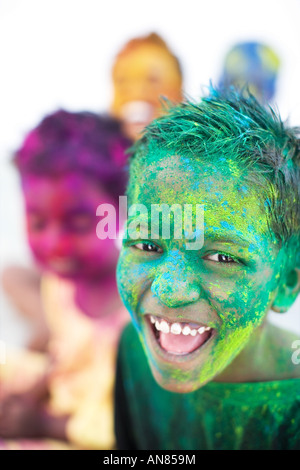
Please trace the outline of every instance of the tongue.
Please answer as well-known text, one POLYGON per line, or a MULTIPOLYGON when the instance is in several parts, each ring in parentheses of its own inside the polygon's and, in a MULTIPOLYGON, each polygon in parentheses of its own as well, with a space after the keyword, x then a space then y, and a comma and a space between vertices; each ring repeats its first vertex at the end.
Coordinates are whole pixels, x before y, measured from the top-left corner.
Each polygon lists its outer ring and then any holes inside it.
POLYGON ((179 334, 180 335, 175 335, 170 333, 168 334, 160 332, 160 344, 163 349, 170 353, 179 354, 186 354, 190 353, 198 348, 206 341, 209 336, 209 332, 205 332, 202 334, 196 334, 195 336, 179 334))

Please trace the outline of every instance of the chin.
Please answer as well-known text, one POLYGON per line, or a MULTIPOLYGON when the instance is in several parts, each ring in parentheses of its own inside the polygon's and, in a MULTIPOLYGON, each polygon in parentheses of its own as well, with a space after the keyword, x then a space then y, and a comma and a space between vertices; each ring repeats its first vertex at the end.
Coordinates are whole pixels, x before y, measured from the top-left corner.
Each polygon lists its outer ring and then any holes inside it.
MULTIPOLYGON (((211 361, 212 361, 212 352, 217 340, 218 334, 217 329, 203 324, 189 323, 198 329, 192 334, 187 334, 169 331, 163 332, 160 326, 160 320, 162 325, 168 321, 159 316, 154 323, 150 315, 145 315, 142 324, 142 335, 144 339, 144 349, 154 378, 160 387, 171 392, 178 393, 191 393, 205 385, 213 377, 211 361)), ((186 326, 186 321, 181 324, 186 326)))
POLYGON ((184 394, 191 393, 197 390, 206 384, 209 381, 203 382, 199 382, 191 380, 184 380, 179 378, 175 380, 169 377, 167 378, 160 372, 157 370, 153 364, 150 364, 151 371, 155 380, 160 387, 170 392, 180 394, 184 394))

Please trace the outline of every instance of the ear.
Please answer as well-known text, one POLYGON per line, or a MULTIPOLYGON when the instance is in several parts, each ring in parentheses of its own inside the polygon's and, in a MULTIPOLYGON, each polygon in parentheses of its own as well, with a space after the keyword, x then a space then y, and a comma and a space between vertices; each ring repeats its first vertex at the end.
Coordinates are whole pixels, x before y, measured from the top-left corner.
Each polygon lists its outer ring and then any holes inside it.
POLYGON ((285 313, 292 305, 296 299, 300 291, 300 269, 294 268, 286 274, 283 277, 278 289, 277 294, 273 302, 272 310, 279 313, 285 313))

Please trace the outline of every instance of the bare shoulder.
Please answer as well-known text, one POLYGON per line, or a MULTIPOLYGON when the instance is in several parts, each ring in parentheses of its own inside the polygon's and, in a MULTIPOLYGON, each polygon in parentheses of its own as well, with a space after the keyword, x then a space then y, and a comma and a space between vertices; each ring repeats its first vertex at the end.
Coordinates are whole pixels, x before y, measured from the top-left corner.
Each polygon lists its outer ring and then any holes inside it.
POLYGON ((266 353, 270 356, 272 367, 275 374, 278 375, 278 379, 300 378, 300 334, 296 334, 288 330, 283 329, 269 323, 268 328, 268 337, 266 353))

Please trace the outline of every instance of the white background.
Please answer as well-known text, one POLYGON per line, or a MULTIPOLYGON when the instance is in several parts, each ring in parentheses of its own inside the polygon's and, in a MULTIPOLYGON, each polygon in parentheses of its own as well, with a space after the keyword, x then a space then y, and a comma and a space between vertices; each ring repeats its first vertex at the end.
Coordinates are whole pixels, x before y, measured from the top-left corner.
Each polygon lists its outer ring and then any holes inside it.
MULTIPOLYGON (((111 98, 111 68, 115 55, 129 38, 155 31, 162 36, 180 60, 184 74, 184 88, 186 95, 195 98, 201 95, 201 89, 211 80, 216 83, 219 77, 224 56, 233 43, 245 40, 259 40, 272 46, 281 58, 282 65, 277 88, 276 102, 284 119, 289 118, 291 124, 300 125, 300 0, 150 0, 0 0, 0 264, 0 268, 13 261, 27 263, 30 259, 23 230, 23 211, 18 179, 9 163, 12 151, 19 145, 25 133, 46 114, 60 107, 72 110, 108 111, 111 98)), ((21 322, 10 309, 4 296, 1 292, 0 315, 0 338, 12 338, 15 343, 22 341, 21 322)), ((278 322, 300 332, 300 301, 286 317, 281 315, 278 322)))

